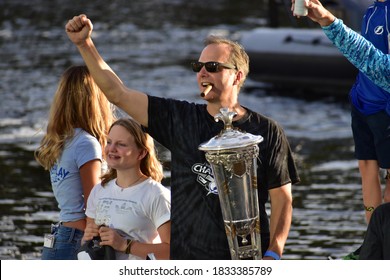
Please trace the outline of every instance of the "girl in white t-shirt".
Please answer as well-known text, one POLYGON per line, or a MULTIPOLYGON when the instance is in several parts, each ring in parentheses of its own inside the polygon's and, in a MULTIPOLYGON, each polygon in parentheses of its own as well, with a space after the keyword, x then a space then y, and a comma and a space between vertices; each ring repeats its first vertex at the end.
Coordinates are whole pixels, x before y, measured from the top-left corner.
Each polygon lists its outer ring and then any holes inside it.
POLYGON ((87 241, 96 236, 100 236, 100 245, 108 245, 115 249, 116 259, 146 259, 148 255, 152 254, 158 259, 169 259, 170 245, 170 191, 160 183, 163 176, 161 163, 157 159, 153 140, 147 133, 143 132, 141 126, 132 119, 120 119, 113 123, 109 131, 105 153, 109 170, 102 178, 102 182, 94 187, 87 202, 87 226, 84 234, 83 241, 87 241))

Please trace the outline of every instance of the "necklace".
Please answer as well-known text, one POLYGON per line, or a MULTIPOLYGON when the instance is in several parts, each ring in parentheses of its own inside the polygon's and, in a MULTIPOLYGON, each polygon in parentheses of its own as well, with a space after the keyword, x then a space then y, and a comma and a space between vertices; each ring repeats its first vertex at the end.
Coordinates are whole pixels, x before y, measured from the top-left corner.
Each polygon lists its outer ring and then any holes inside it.
POLYGON ((140 181, 140 180, 143 176, 143 174, 141 175, 133 182, 127 186, 125 187, 121 187, 121 191, 123 192, 123 190, 130 187, 134 185, 139 181, 140 181))

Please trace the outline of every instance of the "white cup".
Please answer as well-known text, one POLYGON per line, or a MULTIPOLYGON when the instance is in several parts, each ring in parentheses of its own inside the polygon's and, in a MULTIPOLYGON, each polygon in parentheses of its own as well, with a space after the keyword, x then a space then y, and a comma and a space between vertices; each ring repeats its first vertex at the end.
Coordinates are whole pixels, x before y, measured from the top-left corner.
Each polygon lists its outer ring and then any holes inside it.
POLYGON ((294 15, 299 16, 307 16, 308 12, 308 10, 305 6, 305 0, 295 0, 294 7, 294 12, 293 10, 294 15))

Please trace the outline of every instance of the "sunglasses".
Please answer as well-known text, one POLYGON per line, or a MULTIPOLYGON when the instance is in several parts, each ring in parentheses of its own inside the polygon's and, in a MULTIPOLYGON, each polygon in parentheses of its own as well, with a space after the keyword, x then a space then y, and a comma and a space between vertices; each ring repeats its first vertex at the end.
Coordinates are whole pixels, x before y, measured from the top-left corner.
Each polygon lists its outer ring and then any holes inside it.
POLYGON ((222 68, 233 69, 237 69, 237 67, 231 64, 227 63, 213 62, 213 61, 202 63, 204 62, 194 61, 196 62, 191 62, 191 66, 193 71, 195 72, 199 72, 203 67, 204 66, 207 71, 211 73, 219 72, 221 69, 222 68))

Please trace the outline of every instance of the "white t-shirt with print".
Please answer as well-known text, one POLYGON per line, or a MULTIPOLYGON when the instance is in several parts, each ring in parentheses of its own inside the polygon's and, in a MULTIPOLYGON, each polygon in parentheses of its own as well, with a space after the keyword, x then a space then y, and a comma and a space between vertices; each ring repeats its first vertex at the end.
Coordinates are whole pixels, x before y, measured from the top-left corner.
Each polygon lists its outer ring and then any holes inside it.
MULTIPOLYGON (((97 224, 104 224, 110 228, 114 228, 124 237, 144 243, 159 243, 160 239, 157 231, 158 227, 170 220, 171 200, 170 192, 166 187, 150 178, 136 185, 126 188, 122 188, 116 184, 116 179, 110 181, 103 188, 100 183, 93 188, 88 199, 86 213, 87 216, 94 219, 97 224)), ((116 256, 117 259, 141 259, 133 255, 128 255, 117 251, 116 256)))

